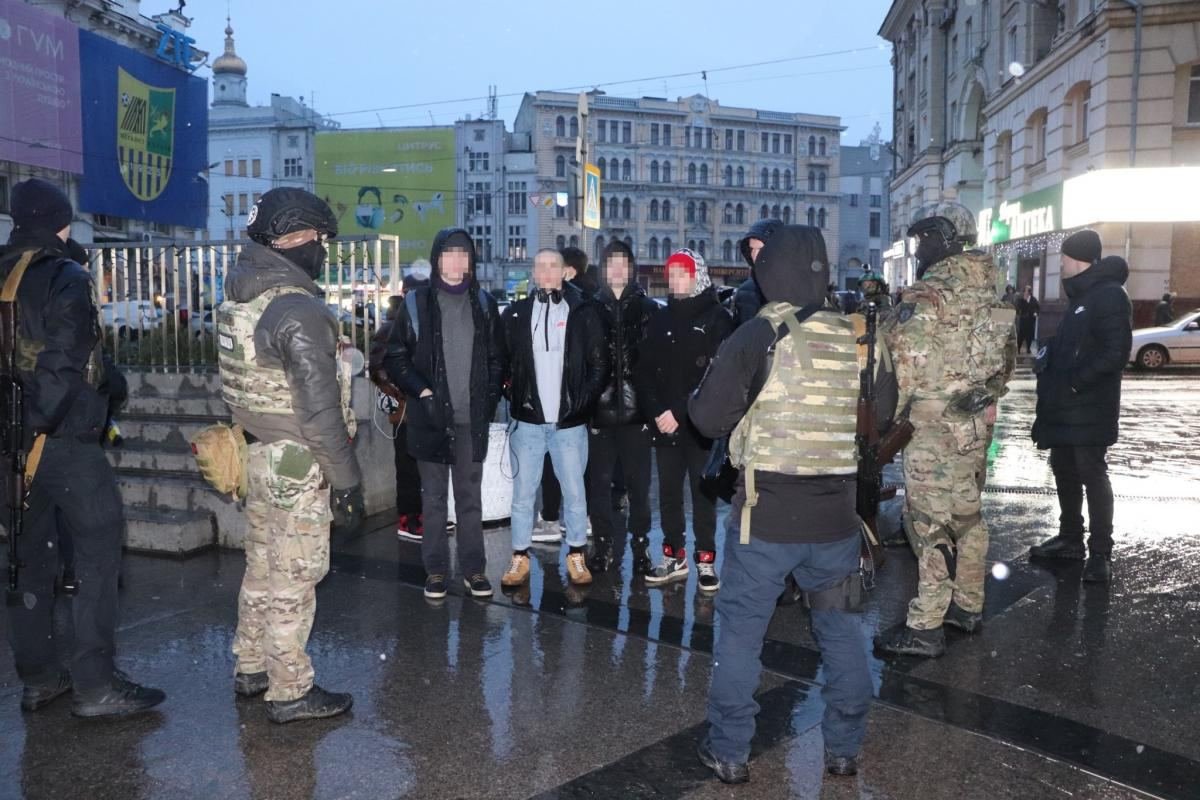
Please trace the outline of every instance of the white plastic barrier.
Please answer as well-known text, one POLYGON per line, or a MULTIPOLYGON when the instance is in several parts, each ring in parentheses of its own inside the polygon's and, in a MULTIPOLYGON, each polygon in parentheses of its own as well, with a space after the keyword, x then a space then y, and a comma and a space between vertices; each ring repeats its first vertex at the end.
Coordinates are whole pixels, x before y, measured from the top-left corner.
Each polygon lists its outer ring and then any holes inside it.
MULTIPOLYGON (((482 481, 482 518, 485 523, 508 520, 511 512, 513 485, 513 475, 510 458, 506 425, 493 422, 490 426, 488 451, 484 466, 482 481)), ((453 491, 449 491, 449 519, 456 520, 453 491)))

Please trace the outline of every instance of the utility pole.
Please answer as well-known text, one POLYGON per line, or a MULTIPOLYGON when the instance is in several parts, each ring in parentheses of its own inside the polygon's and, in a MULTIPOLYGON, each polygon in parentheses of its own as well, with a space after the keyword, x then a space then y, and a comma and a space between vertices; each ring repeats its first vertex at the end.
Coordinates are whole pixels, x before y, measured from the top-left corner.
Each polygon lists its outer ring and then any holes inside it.
POLYGON ((576 219, 580 232, 580 244, 586 252, 583 215, 586 187, 585 169, 587 162, 588 149, 587 144, 589 104, 588 93, 580 92, 578 96, 578 106, 579 126, 576 144, 576 169, 575 178, 577 182, 576 201, 575 207, 576 219))

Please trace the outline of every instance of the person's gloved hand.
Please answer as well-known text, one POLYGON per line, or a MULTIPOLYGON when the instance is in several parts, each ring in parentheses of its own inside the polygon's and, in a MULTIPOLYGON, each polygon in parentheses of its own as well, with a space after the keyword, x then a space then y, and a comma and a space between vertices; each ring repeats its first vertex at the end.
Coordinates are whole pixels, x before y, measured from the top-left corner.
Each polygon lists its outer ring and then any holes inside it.
POLYGON ((335 531, 340 534, 347 534, 356 532, 363 524, 365 512, 365 504, 361 485, 357 485, 351 488, 342 490, 330 490, 330 503, 335 531))

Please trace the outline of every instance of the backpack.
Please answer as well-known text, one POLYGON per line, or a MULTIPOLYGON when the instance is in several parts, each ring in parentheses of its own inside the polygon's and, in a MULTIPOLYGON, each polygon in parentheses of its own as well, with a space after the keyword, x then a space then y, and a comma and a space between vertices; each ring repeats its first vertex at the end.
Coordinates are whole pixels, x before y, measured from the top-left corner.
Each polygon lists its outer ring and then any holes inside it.
POLYGON ((218 423, 204 428, 191 438, 191 449, 204 480, 223 494, 228 494, 234 501, 245 499, 248 490, 247 477, 248 446, 242 426, 218 423))

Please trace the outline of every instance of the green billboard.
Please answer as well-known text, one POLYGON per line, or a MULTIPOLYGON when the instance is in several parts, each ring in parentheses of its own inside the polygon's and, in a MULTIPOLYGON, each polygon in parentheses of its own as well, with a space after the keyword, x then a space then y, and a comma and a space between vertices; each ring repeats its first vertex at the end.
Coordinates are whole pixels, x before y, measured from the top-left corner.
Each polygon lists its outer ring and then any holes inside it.
POLYGON ((453 127, 427 127, 323 132, 316 137, 315 191, 329 203, 339 221, 339 232, 341 236, 394 235, 399 237, 401 262, 407 264, 418 258, 428 258, 435 233, 456 223, 456 166, 453 127))

